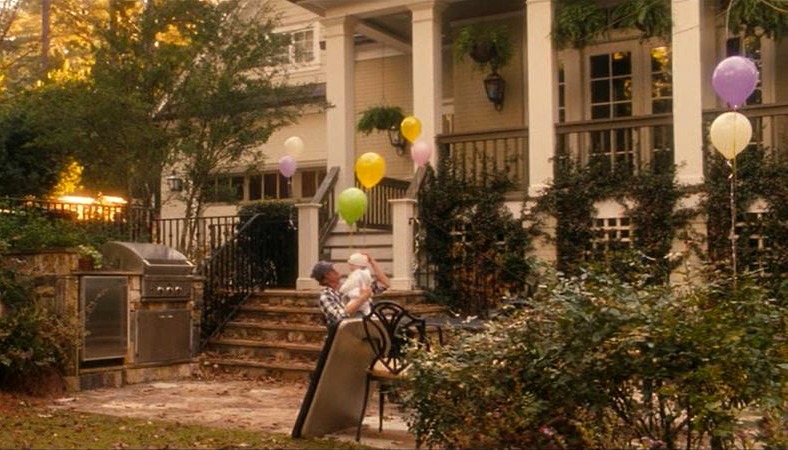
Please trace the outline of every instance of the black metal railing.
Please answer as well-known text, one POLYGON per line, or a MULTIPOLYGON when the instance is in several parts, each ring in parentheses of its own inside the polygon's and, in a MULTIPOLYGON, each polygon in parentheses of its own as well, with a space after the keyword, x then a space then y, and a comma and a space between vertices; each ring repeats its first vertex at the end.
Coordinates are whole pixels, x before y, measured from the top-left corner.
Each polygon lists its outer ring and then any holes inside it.
POLYGON ((47 217, 68 220, 83 227, 116 239, 135 241, 147 241, 151 235, 152 211, 147 208, 125 205, 109 205, 97 203, 89 204, 44 200, 24 199, 5 197, 0 199, 0 213, 15 214, 26 212, 33 212, 47 217))
POLYGON ((526 191, 528 184, 528 133, 525 127, 494 130, 486 132, 460 133, 439 135, 436 139, 442 166, 447 168, 453 178, 462 180, 473 184, 486 185, 493 180, 494 176, 504 173, 517 191, 526 191))
MULTIPOLYGON (((403 198, 410 185, 408 181, 385 177, 384 176, 379 183, 366 192, 368 201, 368 205, 367 210, 360 220, 358 226, 362 228, 385 230, 392 231, 392 222, 391 209, 389 204, 389 200, 403 198)), ((357 187, 361 188, 357 179, 356 181, 357 187)))
POLYGON ((201 323, 201 345, 203 345, 230 320, 243 302, 256 290, 268 288, 294 288, 297 275, 297 254, 298 250, 297 231, 289 221, 267 221, 264 215, 257 214, 241 225, 238 231, 199 266, 198 272, 203 278, 203 303, 201 323))
POLYGON ((338 218, 335 206, 334 189, 338 179, 339 171, 339 167, 334 166, 330 169, 311 201, 312 203, 321 205, 318 213, 319 231, 319 246, 321 253, 324 244, 330 233, 338 218))
POLYGON ((235 216, 200 217, 191 219, 185 218, 159 219, 153 221, 151 242, 166 245, 180 251, 196 264, 208 257, 215 251, 231 239, 236 232, 241 217, 235 216))

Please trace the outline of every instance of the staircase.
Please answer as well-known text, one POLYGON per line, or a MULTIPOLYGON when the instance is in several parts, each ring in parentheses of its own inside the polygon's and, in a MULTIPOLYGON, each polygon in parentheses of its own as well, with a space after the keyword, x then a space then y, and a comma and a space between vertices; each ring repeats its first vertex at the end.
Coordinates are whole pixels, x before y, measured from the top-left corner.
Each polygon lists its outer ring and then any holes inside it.
MULTIPOLYGON (((315 367, 327 330, 318 306, 319 291, 269 290, 253 295, 240 309, 237 315, 223 329, 219 335, 210 340, 201 358, 203 370, 215 374, 228 374, 251 378, 267 377, 282 380, 307 380, 315 367)), ((425 303, 422 291, 390 291, 374 297, 379 300, 392 300, 404 305, 416 315, 431 316, 442 314, 445 307, 425 303)))

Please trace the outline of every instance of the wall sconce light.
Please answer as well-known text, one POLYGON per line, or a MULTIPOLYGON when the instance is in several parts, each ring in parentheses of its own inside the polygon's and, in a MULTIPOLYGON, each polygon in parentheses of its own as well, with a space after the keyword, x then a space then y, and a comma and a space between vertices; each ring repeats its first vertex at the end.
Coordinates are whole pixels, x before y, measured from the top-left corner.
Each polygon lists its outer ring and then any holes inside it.
POLYGON ((166 180, 168 187, 171 192, 182 192, 184 185, 184 180, 180 177, 176 175, 174 170, 171 175, 167 176, 165 180, 166 180))
POLYGON ((506 81, 496 72, 494 71, 484 79, 484 84, 485 90, 488 100, 492 102, 497 111, 501 111, 503 107, 505 89, 506 81))
POLYGON ((388 135, 390 143, 395 149, 398 156, 403 156, 405 153, 405 149, 407 145, 407 141, 401 133, 399 127, 393 126, 387 130, 388 135))

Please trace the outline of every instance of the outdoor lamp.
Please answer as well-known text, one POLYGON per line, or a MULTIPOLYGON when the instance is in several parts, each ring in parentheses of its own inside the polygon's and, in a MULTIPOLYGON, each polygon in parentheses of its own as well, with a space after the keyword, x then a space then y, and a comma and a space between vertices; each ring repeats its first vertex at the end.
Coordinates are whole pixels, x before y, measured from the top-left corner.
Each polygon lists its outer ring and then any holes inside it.
POLYGON ((184 186, 184 182, 182 178, 176 175, 173 170, 172 174, 166 177, 166 181, 170 191, 175 192, 181 192, 184 186))
POLYGON ((405 154, 405 150, 407 143, 398 126, 393 126, 387 130, 390 144, 394 147, 398 156, 402 156, 405 154))
POLYGON ((505 87, 506 81, 496 72, 494 71, 484 79, 484 84, 485 90, 488 100, 492 102, 496 110, 498 111, 502 110, 504 98, 505 87))

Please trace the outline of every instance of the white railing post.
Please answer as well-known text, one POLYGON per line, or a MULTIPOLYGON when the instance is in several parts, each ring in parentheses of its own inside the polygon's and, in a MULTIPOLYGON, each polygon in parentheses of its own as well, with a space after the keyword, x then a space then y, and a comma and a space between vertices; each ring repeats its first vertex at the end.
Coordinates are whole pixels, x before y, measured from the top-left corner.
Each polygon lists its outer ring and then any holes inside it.
POLYGON ((315 289, 319 287, 318 283, 310 277, 312 268, 318 260, 319 250, 319 210, 321 206, 319 203, 304 203, 295 205, 298 210, 298 277, 296 281, 296 289, 300 290, 315 289))
POLYGON ((414 259, 413 248, 413 221, 411 220, 415 214, 415 207, 417 203, 416 199, 406 198, 388 200, 392 210, 392 230, 393 272, 391 282, 391 290, 411 290, 415 283, 413 276, 412 264, 414 259))

